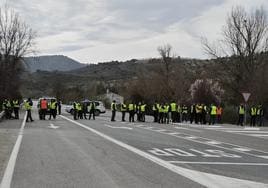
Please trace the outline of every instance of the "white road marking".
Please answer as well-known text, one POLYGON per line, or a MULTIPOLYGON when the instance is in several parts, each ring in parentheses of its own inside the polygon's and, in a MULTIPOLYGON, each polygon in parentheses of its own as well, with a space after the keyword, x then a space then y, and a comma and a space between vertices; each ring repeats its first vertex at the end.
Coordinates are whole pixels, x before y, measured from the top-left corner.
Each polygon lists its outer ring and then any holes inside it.
POLYGON ((134 128, 128 127, 117 127, 106 124, 104 124, 104 126, 115 129, 125 129, 132 130, 134 128))
POLYGON ((193 136, 189 136, 185 138, 192 139, 197 139, 198 137, 193 136))
POLYGON ((209 141, 207 142, 208 144, 217 145, 221 144, 222 143, 217 141, 211 140, 213 141, 209 141))
POLYGON ((153 127, 147 127, 147 126, 142 128, 150 130, 149 129, 151 130, 155 128, 153 127))
POLYGON ((56 126, 53 124, 51 122, 49 128, 54 129, 58 129, 59 127, 60 126, 56 126))
POLYGON ((260 130, 260 128, 248 127, 244 127, 244 130, 260 130))
POLYGON ((251 151, 251 149, 243 148, 233 148, 234 150, 245 151, 243 152, 250 151, 251 151))
POLYGON ((16 162, 16 161, 20 147, 22 141, 25 124, 26 123, 27 111, 26 111, 22 124, 21 128, 20 129, 19 134, 17 138, 16 142, 13 148, 9 161, 5 170, 4 175, 1 182, 1 188, 10 188, 11 183, 13 175, 16 162))
POLYGON ((257 131, 253 130, 255 131, 248 130, 244 130, 238 131, 240 130, 228 130, 225 132, 236 133, 254 133, 263 134, 267 134, 268 132, 268 131, 257 131))
POLYGON ((176 164, 196 164, 211 165, 232 165, 247 166, 268 166, 268 163, 240 163, 224 162, 203 162, 187 161, 168 161, 169 163, 176 164))
POLYGON ((173 135, 177 135, 182 133, 175 132, 171 132, 173 133, 168 133, 166 134, 173 135))
POLYGON ((268 159, 268 156, 258 156, 265 159, 268 159))
POLYGON ((145 125, 136 125, 136 127, 145 127, 145 125))
POLYGON ((268 137, 268 134, 250 134, 250 136, 261 137, 268 137))
POLYGON ((61 115, 59 116, 62 117, 62 118, 79 126, 88 130, 111 142, 120 146, 130 151, 159 165, 168 169, 173 172, 185 177, 206 187, 220 188, 227 187, 231 188, 234 187, 254 187, 263 188, 267 187, 267 184, 255 182, 253 181, 245 180, 234 178, 218 175, 202 172, 197 171, 184 168, 174 165, 168 162, 154 156, 148 153, 131 146, 113 138, 94 129, 73 120, 68 118, 61 115))
POLYGON ((206 129, 220 130, 243 130, 239 128, 234 128, 220 127, 207 127, 206 129))
POLYGON ((196 130, 182 127, 175 127, 175 129, 181 129, 195 132, 202 132, 202 130, 196 130))
MULTIPOLYGON (((221 128, 223 126, 217 125, 208 125, 208 127, 217 128, 221 128)), ((204 127, 206 127, 205 124, 204 127)))
MULTIPOLYGON (((251 156, 263 158, 265 158, 261 156, 263 155, 248 153, 244 151, 239 150, 235 150, 234 147, 237 148, 243 148, 243 146, 241 146, 233 144, 222 142, 221 143, 217 145, 215 144, 211 144, 207 142, 211 141, 213 141, 206 138, 201 137, 197 137, 197 139, 190 139, 187 137, 190 137, 194 135, 183 136, 171 134, 163 132, 159 132, 159 133, 168 135, 173 136, 178 138, 183 139, 194 142, 206 145, 212 146, 223 149, 231 151, 233 151, 245 154, 251 156), (225 144, 229 145, 230 146, 234 146, 229 148, 227 147, 221 146, 220 144, 225 144), (197 140, 200 139, 198 138, 207 140, 208 141, 203 141, 197 140)), ((268 154, 268 152, 258 150, 249 148, 249 151, 254 152, 254 151, 263 153, 264 154, 268 154)), ((144 129, 149 130, 145 128, 143 128, 145 127, 141 127, 139 128, 144 129)), ((157 131, 151 130, 155 132, 157 131)))
POLYGON ((169 130, 164 129, 155 129, 154 131, 161 132, 165 132, 169 130))

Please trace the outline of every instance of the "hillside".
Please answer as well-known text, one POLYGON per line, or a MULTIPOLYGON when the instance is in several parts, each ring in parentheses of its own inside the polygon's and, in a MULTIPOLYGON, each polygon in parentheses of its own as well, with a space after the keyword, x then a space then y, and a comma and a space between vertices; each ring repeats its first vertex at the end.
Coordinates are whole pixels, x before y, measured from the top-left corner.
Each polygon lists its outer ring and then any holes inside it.
MULTIPOLYGON (((35 72, 29 73, 24 74, 23 79, 25 84, 21 87, 23 95, 30 95, 33 97, 53 92, 56 88, 62 87, 67 88, 78 88, 84 91, 91 92, 96 89, 104 90, 107 86, 110 88, 116 85, 119 87, 126 87, 128 83, 139 78, 145 78, 150 79, 156 74, 161 74, 163 70, 159 59, 136 60, 134 59, 129 61, 121 62, 115 61, 111 62, 87 65, 84 67, 68 71, 46 71, 40 70, 35 72)), ((184 59, 176 58, 172 64, 173 71, 177 70, 181 66, 185 68, 189 66, 183 66, 187 64, 191 66, 201 63, 201 64, 205 64, 207 62, 200 60, 188 59, 184 59)), ((188 71, 193 71, 190 67, 188 71)))
POLYGON ((37 70, 46 71, 68 71, 81 68, 85 66, 85 65, 78 62, 72 59, 65 56, 59 55, 55 55, 51 56, 46 56, 28 57, 24 58, 24 60, 26 67, 27 70, 30 70, 30 72, 36 72, 37 70))

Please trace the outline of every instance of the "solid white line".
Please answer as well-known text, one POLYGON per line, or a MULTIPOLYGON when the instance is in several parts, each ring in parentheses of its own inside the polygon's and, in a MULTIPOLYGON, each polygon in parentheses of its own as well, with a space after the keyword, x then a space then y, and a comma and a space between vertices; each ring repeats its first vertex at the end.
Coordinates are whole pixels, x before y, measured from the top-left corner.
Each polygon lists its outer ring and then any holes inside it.
POLYGON ((233 165, 248 166, 268 166, 268 163, 240 163, 224 162, 201 162, 185 161, 167 161, 173 164, 197 164, 212 165, 233 165))
POLYGON ((268 131, 258 131, 252 130, 254 131, 248 130, 243 130, 239 131, 235 130, 229 130, 225 132, 236 133, 252 133, 263 134, 267 134, 268 132, 268 131))
POLYGON ((261 137, 268 137, 268 135, 267 134, 263 135, 265 134, 250 134, 250 136, 261 137))
POLYGON ((13 175, 16 162, 16 161, 20 147, 22 141, 24 128, 25 126, 27 114, 27 111, 26 111, 22 125, 20 129, 19 134, 17 138, 16 142, 13 148, 9 161, 5 170, 4 175, 2 179, 1 186, 1 188, 10 188, 11 183, 13 175))
POLYGON ((104 124, 104 126, 115 129, 125 129, 132 130, 132 128, 128 127, 117 127, 106 124, 104 124))
POLYGON ((205 129, 209 129, 210 131, 210 129, 215 130, 243 130, 245 129, 237 128, 227 128, 219 127, 221 128, 212 127, 208 127, 205 129))
POLYGON ((260 130, 260 128, 249 127, 245 127, 244 130, 260 130))
POLYGON ((62 118, 79 126, 88 130, 111 142, 120 146, 128 150, 161 166, 166 168, 171 171, 185 177, 206 187, 216 188, 231 187, 257 187, 262 188, 267 187, 267 184, 260 183, 247 180, 244 180, 233 178, 217 175, 197 171, 184 168, 174 165, 168 162, 163 160, 143 151, 115 139, 96 130, 80 123, 68 118, 61 115, 59 116, 62 117, 62 118))

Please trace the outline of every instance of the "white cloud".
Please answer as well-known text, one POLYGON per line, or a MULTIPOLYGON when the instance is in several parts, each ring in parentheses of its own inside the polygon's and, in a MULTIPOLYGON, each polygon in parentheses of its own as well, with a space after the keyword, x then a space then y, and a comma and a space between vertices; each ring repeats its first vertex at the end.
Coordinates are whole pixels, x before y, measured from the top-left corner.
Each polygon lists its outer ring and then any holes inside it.
MULTIPOLYGON (((36 0, 9 0, 8 2, 11 7, 18 11, 30 26, 34 29, 38 31, 37 46, 40 54, 60 54, 67 55, 82 62, 93 62, 115 60, 125 60, 133 58, 149 58, 158 56, 157 47, 161 45, 169 43, 173 46, 173 52, 177 55, 185 57, 205 58, 200 41, 200 36, 205 36, 210 40, 215 40, 221 36, 221 29, 225 22, 225 17, 234 5, 243 5, 249 10, 263 5, 266 10, 268 10, 268 0, 204 0, 200 1, 192 0, 145 0, 137 0, 133 1, 121 0, 48 0, 44 1, 36 0)), ((1 7, 4 4, 0 2, 1 7)))

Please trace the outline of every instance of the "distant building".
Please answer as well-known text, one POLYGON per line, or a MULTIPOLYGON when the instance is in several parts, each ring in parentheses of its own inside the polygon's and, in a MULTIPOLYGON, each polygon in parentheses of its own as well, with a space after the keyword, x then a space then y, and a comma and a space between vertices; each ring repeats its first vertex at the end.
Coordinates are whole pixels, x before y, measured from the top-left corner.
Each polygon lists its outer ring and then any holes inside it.
POLYGON ((115 93, 109 92, 108 88, 107 91, 107 92, 105 97, 109 100, 110 104, 114 99, 116 102, 117 103, 123 103, 124 99, 125 98, 115 93))

